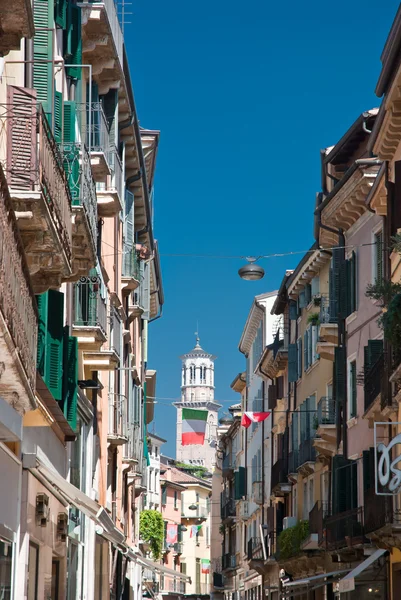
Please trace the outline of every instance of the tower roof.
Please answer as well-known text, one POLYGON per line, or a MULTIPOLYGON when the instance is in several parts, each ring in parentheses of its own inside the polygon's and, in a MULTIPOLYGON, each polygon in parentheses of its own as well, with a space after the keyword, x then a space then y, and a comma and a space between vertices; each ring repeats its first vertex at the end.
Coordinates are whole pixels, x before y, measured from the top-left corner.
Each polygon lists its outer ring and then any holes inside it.
POLYGON ((200 345, 200 339, 198 335, 196 337, 196 344, 194 348, 189 352, 185 354, 180 357, 182 360, 193 357, 201 357, 208 358, 212 360, 213 360, 217 357, 203 350, 201 346, 200 345))

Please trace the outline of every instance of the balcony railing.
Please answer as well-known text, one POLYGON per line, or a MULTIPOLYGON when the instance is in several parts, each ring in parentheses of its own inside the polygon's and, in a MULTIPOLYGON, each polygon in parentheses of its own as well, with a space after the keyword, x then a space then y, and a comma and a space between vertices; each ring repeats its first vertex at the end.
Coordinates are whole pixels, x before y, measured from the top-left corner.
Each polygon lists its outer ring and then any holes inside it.
POLYGON ((113 393, 109 393, 109 428, 108 437, 116 439, 119 443, 123 443, 128 439, 127 430, 127 400, 124 395, 113 393))
POLYGON ((274 559, 276 554, 277 548, 277 536, 276 531, 271 531, 264 537, 267 559, 269 560, 274 559))
MULTIPOLYGON (((110 138, 109 127, 101 102, 92 102, 91 122, 89 127, 88 109, 89 111, 89 103, 78 105, 78 111, 86 113, 85 117, 86 125, 82 127, 84 133, 86 144, 91 150, 91 152, 104 153, 106 160, 109 164, 110 158, 110 138)), ((81 113, 81 120, 84 121, 84 120, 81 113)))
POLYGON ((320 294, 320 315, 319 317, 320 323, 337 323, 338 317, 337 300, 334 296, 329 297, 328 295, 320 294))
POLYGON ((101 294, 101 282, 99 277, 95 276, 83 277, 78 283, 74 284, 74 307, 73 326, 93 328, 98 326, 106 337, 107 330, 107 318, 106 301, 101 294))
POLYGON ((89 154, 86 146, 79 142, 77 143, 66 143, 60 146, 60 151, 62 155, 64 168, 66 173, 72 200, 72 206, 79 206, 83 207, 90 231, 91 235, 91 242, 94 254, 96 253, 97 235, 97 210, 96 185, 93 179, 89 154))
POLYGON ((233 456, 230 452, 223 457, 222 466, 222 471, 223 477, 226 477, 232 473, 235 466, 235 459, 233 459, 233 456))
POLYGON ((336 420, 335 400, 330 397, 322 397, 319 401, 317 407, 317 425, 331 425, 335 424, 336 420))
POLYGON ((188 507, 191 506, 192 502, 191 502, 187 505, 183 505, 182 503, 181 511, 181 515, 186 518, 196 518, 196 519, 200 518, 207 519, 208 514, 208 510, 206 506, 201 505, 196 507, 196 510, 192 510, 188 507))
POLYGON ((364 491, 364 532, 367 534, 378 530, 386 525, 395 523, 399 526, 401 524, 400 515, 393 510, 393 496, 387 496, 377 495, 374 488, 364 491))
POLYGON ((325 544, 327 549, 338 549, 345 546, 353 547, 352 546, 363 543, 364 535, 363 510, 361 507, 327 517, 324 521, 324 526, 326 534, 325 539, 325 544))
POLYGON ((248 540, 247 555, 248 560, 262 560, 264 559, 262 543, 262 539, 258 537, 253 537, 248 540))
POLYGON ((313 439, 308 439, 301 442, 299 448, 299 462, 298 467, 308 462, 314 462, 316 458, 316 450, 313 444, 313 439))
POLYGON ((25 372, 32 397, 35 391, 37 342, 37 317, 35 311, 36 301, 30 285, 30 276, 12 207, 4 174, 0 164, 0 309, 21 365, 25 372))
POLYGON ((129 245, 124 241, 123 248, 122 274, 123 277, 128 277, 136 279, 138 281, 140 281, 140 269, 138 256, 134 245, 129 245))
POLYGON ((285 459, 281 458, 273 464, 271 474, 271 489, 273 490, 278 484, 283 483, 288 483, 287 474, 287 467, 285 459))
POLYGON ((236 557, 235 553, 226 553, 222 555, 222 570, 235 569, 236 567, 236 557))
POLYGON ((382 354, 376 362, 370 369, 365 371, 364 376, 365 412, 374 401, 380 393, 382 388, 382 381, 384 370, 384 355, 382 354))
POLYGON ((221 506, 221 516, 222 520, 225 520, 231 517, 235 517, 236 515, 236 505, 235 500, 231 498, 225 501, 224 502, 224 498, 223 497, 223 502, 221 506))

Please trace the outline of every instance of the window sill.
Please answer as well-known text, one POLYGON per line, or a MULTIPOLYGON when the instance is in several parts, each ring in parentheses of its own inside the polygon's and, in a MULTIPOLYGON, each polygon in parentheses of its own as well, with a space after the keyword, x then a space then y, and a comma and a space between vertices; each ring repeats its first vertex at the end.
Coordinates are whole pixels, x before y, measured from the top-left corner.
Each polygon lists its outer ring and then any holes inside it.
POLYGON ((355 311, 349 315, 346 319, 346 325, 348 325, 352 323, 353 321, 357 319, 357 311, 355 311))
POLYGON ((347 428, 350 429, 355 426, 357 425, 357 417, 351 417, 347 422, 347 428))

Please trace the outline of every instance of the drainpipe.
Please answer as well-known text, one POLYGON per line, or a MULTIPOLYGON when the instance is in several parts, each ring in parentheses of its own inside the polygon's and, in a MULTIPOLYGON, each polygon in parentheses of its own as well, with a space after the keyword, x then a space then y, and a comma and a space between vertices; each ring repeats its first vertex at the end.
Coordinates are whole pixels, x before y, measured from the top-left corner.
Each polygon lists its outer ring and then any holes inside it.
MULTIPOLYGON (((338 236, 338 240, 339 246, 345 247, 345 238, 343 230, 340 228, 338 229, 332 228, 322 223, 320 204, 316 209, 315 214, 317 217, 318 225, 317 236, 319 236, 319 227, 338 236)), ((343 446, 343 454, 346 459, 347 457, 347 421, 346 417, 347 401, 347 386, 345 385, 344 393, 343 414, 342 430, 343 446)), ((338 346, 345 345, 345 318, 338 314, 338 346)), ((340 423, 340 415, 338 412, 337 417, 337 446, 339 445, 340 439, 339 433, 340 423)), ((344 363, 343 365, 344 373, 346 373, 346 354, 344 351, 344 363)), ((371 164, 372 160, 367 163, 371 164)), ((317 241, 319 244, 319 237, 317 241)))

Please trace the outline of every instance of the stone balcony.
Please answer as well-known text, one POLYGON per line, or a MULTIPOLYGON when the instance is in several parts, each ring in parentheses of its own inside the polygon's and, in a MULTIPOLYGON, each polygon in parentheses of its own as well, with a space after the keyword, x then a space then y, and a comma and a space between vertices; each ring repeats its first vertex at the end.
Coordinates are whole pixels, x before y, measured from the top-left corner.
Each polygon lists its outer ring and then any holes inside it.
POLYGON ((98 213, 100 217, 113 217, 119 214, 122 209, 123 197, 123 180, 122 164, 116 148, 112 148, 110 152, 110 168, 111 174, 107 176, 105 182, 97 183, 96 188, 98 213))
POLYGON ((21 414, 35 406, 37 335, 37 321, 36 302, 30 283, 29 271, 26 261, 3 170, 0 165, 0 302, 0 395, 21 414))
POLYGON ((8 85, 8 93, 10 104, 0 106, 0 157, 6 176, 10 194, 30 273, 32 286, 36 295, 51 288, 59 288, 62 282, 70 279, 72 274, 72 223, 71 196, 61 155, 42 109, 37 110, 35 92, 8 85))
POLYGON ((111 89, 118 89, 122 78, 123 58, 123 37, 118 18, 117 5, 111 0, 105 0, 101 2, 84 2, 79 4, 82 10, 83 54, 83 63, 93 65, 93 78, 99 84, 99 94, 105 94, 111 89))
POLYGON ((32 38, 34 34, 33 7, 30 0, 17 0, 11 3, 4 0, 0 0, 0 56, 5 56, 12 50, 19 50, 23 38, 32 38))

